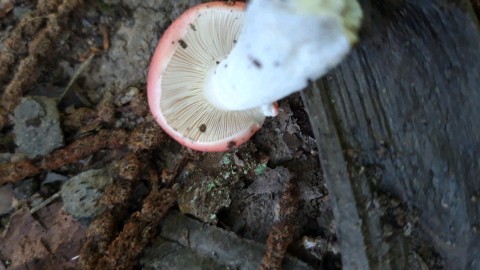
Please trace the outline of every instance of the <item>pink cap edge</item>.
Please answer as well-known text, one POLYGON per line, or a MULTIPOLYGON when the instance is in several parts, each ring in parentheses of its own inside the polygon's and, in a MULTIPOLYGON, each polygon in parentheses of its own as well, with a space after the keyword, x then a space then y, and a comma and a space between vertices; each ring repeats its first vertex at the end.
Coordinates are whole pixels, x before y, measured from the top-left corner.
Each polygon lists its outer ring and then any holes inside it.
POLYGON ((169 62, 176 48, 179 46, 177 41, 185 35, 192 22, 204 11, 211 8, 215 8, 237 10, 245 10, 245 3, 241 2, 236 2, 232 5, 217 1, 215 2, 204 3, 191 8, 186 11, 170 25, 161 38, 152 57, 147 78, 147 93, 150 110, 155 119, 165 131, 169 135, 182 145, 198 151, 215 152, 221 152, 226 151, 247 141, 256 131, 260 129, 262 123, 255 123, 243 132, 217 142, 205 143, 199 143, 186 138, 181 134, 173 129, 167 122, 160 109, 161 85, 162 74, 169 62))

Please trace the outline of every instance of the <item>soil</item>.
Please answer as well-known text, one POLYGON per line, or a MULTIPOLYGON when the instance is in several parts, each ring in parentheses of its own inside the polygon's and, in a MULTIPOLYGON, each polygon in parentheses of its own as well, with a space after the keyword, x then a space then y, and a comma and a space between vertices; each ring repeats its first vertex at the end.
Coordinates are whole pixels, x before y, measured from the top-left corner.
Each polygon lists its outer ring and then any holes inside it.
MULTIPOLYGON (((87 262, 111 265, 113 257, 84 258, 88 256, 99 256, 109 248, 104 246, 114 242, 126 250, 110 250, 110 255, 131 252, 132 257, 125 261, 124 268, 145 266, 148 270, 148 254, 159 245, 175 250, 182 241, 162 238, 158 224, 170 207, 204 223, 233 233, 241 239, 266 244, 271 230, 283 222, 281 208, 284 189, 290 181, 298 187, 298 206, 287 222, 294 229, 287 233, 291 239, 288 252, 310 266, 336 270, 341 267, 336 245, 335 226, 329 197, 323 181, 314 138, 299 94, 280 101, 280 114, 275 118, 267 119, 262 129, 246 144, 225 153, 198 153, 187 150, 159 132, 148 113, 145 94, 146 74, 150 57, 162 32, 185 9, 202 1, 190 0, 134 1, 130 0, 44 1, 0 0, 0 35, 2 56, 0 64, 7 68, 0 82, 3 96, 2 105, 7 112, 0 138, 0 150, 3 162, 0 183, 1 204, 0 269, 55 268, 89 268, 87 262), (77 219, 67 212, 58 193, 68 179, 91 169, 106 169, 114 178, 115 187, 102 188, 105 214, 77 219), (56 138, 50 149, 37 150, 28 138, 19 140, 23 131, 15 132, 19 119, 13 110, 22 98, 34 96, 50 97, 58 111, 57 118, 44 120, 41 107, 31 114, 36 116, 25 122, 32 133, 41 128, 40 139, 56 138), (47 49, 32 49, 32 41, 38 40, 45 29, 47 49), (155 193, 158 188, 176 193, 176 204, 155 193), (34 29, 22 29, 20 39, 12 39, 25 22, 34 29), (14 51, 5 43, 13 40, 21 45, 14 51), (59 130, 42 124, 59 125, 59 130), (32 61, 25 72, 26 60, 32 61), (54 202, 41 204, 51 197, 54 202), (32 73, 28 79, 19 75, 32 73)), ((216 265, 225 265, 224 259, 215 257, 201 260, 212 261, 216 265)), ((202 252, 184 246, 190 254, 202 252)))

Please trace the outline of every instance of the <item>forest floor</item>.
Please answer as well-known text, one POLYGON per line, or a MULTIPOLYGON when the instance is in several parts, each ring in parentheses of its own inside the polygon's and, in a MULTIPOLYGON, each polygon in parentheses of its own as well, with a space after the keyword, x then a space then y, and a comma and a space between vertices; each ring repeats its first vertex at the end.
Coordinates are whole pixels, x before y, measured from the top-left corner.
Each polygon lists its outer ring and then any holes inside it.
POLYGON ((224 153, 201 153, 187 150, 165 135, 149 115, 145 92, 146 75, 150 58, 160 36, 167 26, 187 8, 201 2, 192 0, 137 1, 129 0, 93 0, 84 2, 77 0, 0 0, 0 84, 2 91, 1 109, 0 160, 0 269, 94 269, 129 269, 139 267, 147 269, 249 269, 277 267, 282 263, 286 269, 341 268, 329 195, 323 181, 314 138, 299 94, 280 101, 280 115, 267 119, 262 129, 246 144, 224 153), (288 246, 289 255, 284 259, 283 253, 288 246))

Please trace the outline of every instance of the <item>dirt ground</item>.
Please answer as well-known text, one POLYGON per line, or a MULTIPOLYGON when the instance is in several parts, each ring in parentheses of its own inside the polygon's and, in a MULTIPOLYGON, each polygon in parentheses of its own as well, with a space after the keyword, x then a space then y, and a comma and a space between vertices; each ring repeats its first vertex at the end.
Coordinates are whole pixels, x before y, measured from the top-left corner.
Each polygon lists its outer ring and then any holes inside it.
POLYGON ((0 0, 0 83, 2 91, 2 131, 0 135, 0 239, 0 269, 104 268, 187 269, 252 269, 261 267, 273 269, 284 262, 284 268, 305 269, 311 268, 341 269, 336 243, 335 228, 329 197, 322 178, 316 149, 308 118, 299 95, 294 95, 280 102, 280 113, 277 118, 267 119, 262 129, 245 145, 225 153, 199 153, 186 150, 163 134, 149 116, 145 94, 146 74, 150 57, 162 32, 185 9, 202 1, 188 0, 136 1, 129 0, 79 1, 40 0, 36 1, 0 0), (283 261, 283 251, 288 246, 288 255, 283 261), (182 217, 171 223, 176 214, 182 217))

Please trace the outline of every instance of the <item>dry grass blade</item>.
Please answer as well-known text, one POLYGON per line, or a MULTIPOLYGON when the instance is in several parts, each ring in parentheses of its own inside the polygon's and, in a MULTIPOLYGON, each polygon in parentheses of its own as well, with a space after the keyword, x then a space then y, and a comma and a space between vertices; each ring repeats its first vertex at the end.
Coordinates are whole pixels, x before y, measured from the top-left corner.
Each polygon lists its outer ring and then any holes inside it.
POLYGON ((60 103, 60 102, 68 92, 73 84, 77 80, 80 75, 82 75, 85 70, 90 64, 92 60, 95 55, 93 54, 91 54, 78 68, 75 72, 74 74, 65 88, 65 89, 61 95, 61 96, 58 97, 58 103, 60 103))

